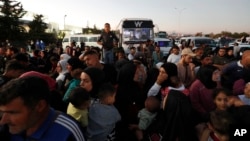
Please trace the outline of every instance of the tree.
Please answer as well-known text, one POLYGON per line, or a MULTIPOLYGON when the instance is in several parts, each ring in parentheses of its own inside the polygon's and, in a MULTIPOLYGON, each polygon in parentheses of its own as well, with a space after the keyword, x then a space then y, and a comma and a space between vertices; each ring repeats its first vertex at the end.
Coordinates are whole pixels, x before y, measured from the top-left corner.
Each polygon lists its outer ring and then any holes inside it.
POLYGON ((82 28, 82 33, 85 34, 100 34, 102 32, 99 28, 98 30, 95 24, 94 24, 93 28, 90 28, 88 25, 86 28, 82 28))
POLYGON ((14 0, 0 0, 0 39, 2 40, 9 39, 13 40, 14 39, 20 39, 20 33, 25 31, 25 29, 21 26, 21 22, 19 19, 23 17, 26 13, 26 12, 23 8, 22 4, 21 3, 14 0))
POLYGON ((48 27, 46 23, 44 22, 43 21, 43 17, 45 17, 41 14, 39 15, 35 15, 33 21, 28 24, 29 28, 30 28, 29 32, 31 35, 45 33, 45 31, 48 27))
POLYGON ((200 37, 202 36, 202 32, 198 32, 194 35, 197 37, 201 36, 200 37))
POLYGON ((65 37, 65 33, 63 31, 59 31, 57 34, 57 38, 59 39, 63 39, 65 37))
POLYGON ((41 14, 38 14, 34 15, 34 18, 28 25, 30 29, 28 33, 29 35, 29 39, 32 40, 42 40, 47 46, 50 43, 56 42, 57 38, 57 34, 56 32, 52 33, 46 33, 46 30, 48 27, 47 23, 43 22, 44 18, 43 20, 44 16, 41 14))

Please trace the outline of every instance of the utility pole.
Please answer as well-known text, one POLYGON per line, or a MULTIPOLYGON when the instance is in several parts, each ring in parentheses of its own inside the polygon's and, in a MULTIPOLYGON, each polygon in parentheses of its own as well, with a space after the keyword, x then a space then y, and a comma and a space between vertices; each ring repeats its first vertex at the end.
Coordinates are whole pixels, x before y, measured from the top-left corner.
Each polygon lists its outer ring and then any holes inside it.
POLYGON ((67 16, 68 15, 64 15, 64 31, 65 29, 65 19, 67 16))

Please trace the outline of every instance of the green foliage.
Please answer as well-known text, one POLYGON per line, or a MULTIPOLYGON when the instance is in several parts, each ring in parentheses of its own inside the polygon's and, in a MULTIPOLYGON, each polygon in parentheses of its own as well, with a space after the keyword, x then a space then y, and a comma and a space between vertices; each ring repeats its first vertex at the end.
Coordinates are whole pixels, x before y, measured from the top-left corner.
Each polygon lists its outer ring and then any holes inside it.
MULTIPOLYGON (((233 38, 237 39, 243 37, 243 36, 247 37, 250 36, 248 33, 244 32, 239 33, 237 32, 232 33, 232 32, 227 31, 223 31, 220 33, 216 34, 212 33, 206 35, 208 36, 206 37, 217 38, 224 36, 233 38)), ((201 34, 199 34, 203 32, 197 32, 195 35, 195 36, 199 36, 197 35, 201 36, 201 34)), ((203 34, 202 36, 204 36, 203 34)))
POLYGON ((57 38, 59 39, 63 39, 65 37, 65 33, 63 31, 59 31, 57 34, 57 38))
POLYGON ((21 23, 19 19, 23 17, 26 13, 26 12, 23 8, 22 4, 19 2, 14 1, 16 0, 0 0, 0 14, 1 12, 0 19, 0 40, 10 39, 10 40, 22 38, 20 33, 24 32, 24 28, 21 27, 21 23))
POLYGON ((87 26, 87 27, 82 29, 82 33, 85 34, 99 34, 103 31, 99 29, 98 30, 95 24, 93 27, 94 28, 91 28, 87 26))
POLYGON ((43 40, 43 42, 48 43, 46 44, 56 42, 57 38, 56 33, 47 33, 45 32, 48 27, 48 25, 44 22, 43 21, 44 16, 41 14, 36 14, 38 15, 34 15, 34 17, 33 21, 31 21, 28 25, 30 29, 28 33, 29 36, 28 37, 29 40, 33 40, 34 41, 39 40, 43 40))
POLYGON ((45 17, 41 14, 39 15, 35 15, 33 21, 28 24, 29 28, 30 28, 29 33, 32 35, 38 34, 45 33, 45 31, 48 27, 46 23, 44 22, 43 21, 43 17, 45 17))

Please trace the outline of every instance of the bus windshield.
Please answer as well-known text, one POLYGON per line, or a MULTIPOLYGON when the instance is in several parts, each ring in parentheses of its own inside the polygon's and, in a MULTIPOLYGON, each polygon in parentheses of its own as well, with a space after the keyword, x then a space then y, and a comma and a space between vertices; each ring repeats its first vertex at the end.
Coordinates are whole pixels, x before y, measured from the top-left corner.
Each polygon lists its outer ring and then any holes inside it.
POLYGON ((125 18, 121 20, 117 27, 116 33, 120 40, 118 45, 124 48, 125 52, 128 53, 129 51, 129 47, 132 46, 136 46, 142 43, 143 43, 149 39, 152 40, 154 40, 154 25, 152 20, 151 19, 143 18, 125 18))
POLYGON ((152 28, 124 28, 122 33, 122 37, 124 42, 139 41, 146 41, 148 39, 152 39, 153 37, 153 32, 152 28))

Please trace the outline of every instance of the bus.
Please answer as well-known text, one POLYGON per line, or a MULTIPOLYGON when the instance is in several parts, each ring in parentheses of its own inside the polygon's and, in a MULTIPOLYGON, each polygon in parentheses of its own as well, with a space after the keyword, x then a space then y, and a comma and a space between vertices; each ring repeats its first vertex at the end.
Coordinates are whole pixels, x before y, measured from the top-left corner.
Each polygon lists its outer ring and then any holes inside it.
POLYGON ((152 20, 151 19, 141 18, 125 18, 121 20, 116 29, 116 34, 118 38, 119 36, 119 47, 123 47, 125 52, 128 54, 129 52, 129 48, 133 46, 137 47, 138 45, 147 41, 148 39, 153 40, 154 38, 154 25, 152 20))
POLYGON ((77 34, 73 35, 69 35, 65 36, 62 42, 62 46, 65 51, 66 46, 70 46, 70 43, 74 41, 76 42, 76 46, 79 46, 80 48, 80 43, 83 42, 85 43, 85 46, 93 46, 101 48, 102 47, 98 44, 97 43, 98 37, 99 39, 100 34, 77 34))

